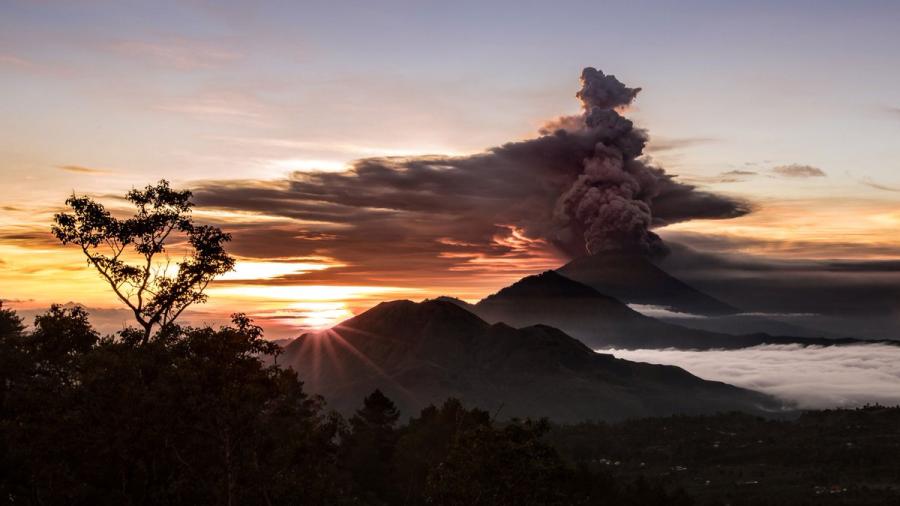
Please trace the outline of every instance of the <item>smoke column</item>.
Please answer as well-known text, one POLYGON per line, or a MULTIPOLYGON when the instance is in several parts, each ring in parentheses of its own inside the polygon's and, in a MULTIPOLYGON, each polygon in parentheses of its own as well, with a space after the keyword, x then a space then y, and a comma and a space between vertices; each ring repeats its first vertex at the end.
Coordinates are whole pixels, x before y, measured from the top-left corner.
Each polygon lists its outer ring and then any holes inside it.
POLYGON ((566 233, 576 232, 582 234, 586 251, 592 254, 611 251, 623 251, 649 254, 664 252, 664 247, 659 237, 649 229, 653 223, 652 202, 660 193, 660 182, 671 181, 660 169, 654 168, 639 160, 647 140, 643 131, 634 128, 633 123, 619 114, 619 110, 630 105, 641 88, 628 88, 616 78, 593 68, 585 68, 581 76, 582 88, 576 95, 581 101, 584 111, 580 118, 580 127, 588 135, 596 139, 593 155, 584 161, 584 170, 558 200, 555 209, 555 219, 566 233))

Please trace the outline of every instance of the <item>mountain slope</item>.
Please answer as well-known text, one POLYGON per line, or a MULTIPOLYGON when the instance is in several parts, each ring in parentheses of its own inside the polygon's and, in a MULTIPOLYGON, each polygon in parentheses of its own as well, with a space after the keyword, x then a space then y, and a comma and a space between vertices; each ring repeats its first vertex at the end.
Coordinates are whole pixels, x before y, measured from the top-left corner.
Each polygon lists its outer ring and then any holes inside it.
POLYGON ((601 254, 577 258, 557 270, 560 274, 594 288, 600 292, 627 303, 660 306, 677 312, 704 315, 725 315, 739 313, 738 309, 722 301, 699 291, 665 272, 641 255, 601 254))
POLYGON ((836 345, 868 342, 850 338, 838 339, 788 336, 774 336, 760 332, 736 335, 691 328, 657 320, 630 309, 627 305, 586 285, 567 278, 554 271, 548 271, 541 274, 526 277, 468 308, 488 322, 501 322, 517 327, 544 324, 560 329, 595 349, 608 347, 627 348, 735 349, 765 344, 836 345))
POLYGON ((406 415, 415 414, 419 409, 454 395, 469 404, 500 413, 503 418, 518 416, 545 417, 565 422, 589 419, 618 420, 633 417, 679 413, 704 413, 727 410, 757 412, 778 406, 769 397, 725 384, 702 380, 677 367, 635 363, 596 353, 583 344, 556 329, 542 325, 516 329, 504 324, 491 325, 451 302, 434 300, 425 302, 395 301, 381 304, 326 331, 304 334, 287 346, 278 362, 296 370, 311 391, 322 394, 334 408, 346 412, 358 407, 364 395, 379 387, 399 404, 406 415))
POLYGON ((641 314, 619 301, 603 294, 591 287, 565 277, 554 271, 548 271, 541 274, 527 277, 478 302, 474 307, 475 313, 490 322, 503 322, 516 327, 527 326, 542 323, 561 329, 593 348, 609 347, 632 348, 664 348, 669 347, 701 349, 719 347, 739 347, 745 345, 741 337, 687 328, 661 322, 641 314))

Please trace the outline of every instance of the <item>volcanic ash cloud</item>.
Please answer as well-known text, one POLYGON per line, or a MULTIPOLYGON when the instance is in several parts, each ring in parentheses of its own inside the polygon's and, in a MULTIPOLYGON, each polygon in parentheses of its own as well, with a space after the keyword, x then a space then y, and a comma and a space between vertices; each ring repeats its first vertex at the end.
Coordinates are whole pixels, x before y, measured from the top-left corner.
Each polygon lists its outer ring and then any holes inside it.
MULTIPOLYGON (((751 210, 744 201, 696 189, 651 164, 643 155, 648 135, 622 115, 640 91, 599 70, 586 67, 581 76, 581 86, 575 95, 581 101, 581 114, 557 118, 540 130, 538 137, 507 143, 473 155, 369 158, 355 161, 347 172, 297 172, 283 182, 224 181, 204 183, 194 194, 201 205, 283 216, 308 223, 306 231, 290 244, 294 256, 326 250, 342 252, 342 260, 359 264, 382 264, 389 257, 452 254, 441 258, 465 258, 469 255, 501 256, 509 253, 509 247, 496 239, 514 229, 531 240, 550 245, 567 257, 613 251, 649 254, 665 251, 661 239, 651 230, 655 227, 698 218, 715 219, 737 217, 751 210), (320 231, 325 239, 304 246, 302 238, 320 231), (383 253, 386 258, 373 258, 372 251, 383 253), (413 244, 417 251, 407 251, 413 244)), ((244 247, 238 234, 235 246, 244 247)))

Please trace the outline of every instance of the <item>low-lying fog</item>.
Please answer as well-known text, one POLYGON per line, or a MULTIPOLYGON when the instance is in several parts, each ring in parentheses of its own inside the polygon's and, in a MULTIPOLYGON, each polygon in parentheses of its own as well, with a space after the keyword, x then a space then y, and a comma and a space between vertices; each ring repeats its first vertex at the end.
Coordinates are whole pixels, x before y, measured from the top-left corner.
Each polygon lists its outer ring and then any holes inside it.
POLYGON ((900 347, 880 344, 857 345, 828 347, 791 345, 766 345, 737 350, 688 351, 671 349, 659 350, 646 349, 632 350, 606 349, 597 351, 628 360, 652 363, 677 365, 704 379, 716 380, 767 393, 795 404, 797 408, 812 409, 859 406, 869 403, 879 403, 885 405, 900 405, 900 347))

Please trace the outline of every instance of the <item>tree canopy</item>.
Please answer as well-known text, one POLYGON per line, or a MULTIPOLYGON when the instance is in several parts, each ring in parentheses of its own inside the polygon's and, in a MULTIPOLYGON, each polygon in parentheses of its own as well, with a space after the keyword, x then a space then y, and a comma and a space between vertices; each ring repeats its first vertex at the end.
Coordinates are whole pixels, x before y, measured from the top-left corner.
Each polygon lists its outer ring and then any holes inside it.
POLYGON ((194 224, 192 217, 191 191, 172 189, 168 181, 162 180, 156 184, 128 191, 124 198, 135 208, 133 215, 121 218, 115 216, 100 203, 89 197, 72 195, 66 202, 71 211, 55 215, 52 233, 64 244, 73 244, 80 247, 89 262, 110 286, 120 301, 128 307, 143 330, 142 342, 148 342, 154 327, 164 327, 174 322, 189 305, 207 301, 204 291, 213 278, 233 269, 234 259, 225 251, 224 244, 232 238, 217 227, 194 224), (181 246, 181 259, 173 259, 172 249, 181 246))

